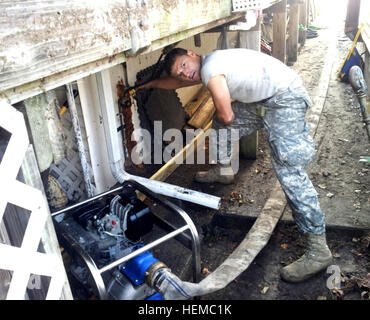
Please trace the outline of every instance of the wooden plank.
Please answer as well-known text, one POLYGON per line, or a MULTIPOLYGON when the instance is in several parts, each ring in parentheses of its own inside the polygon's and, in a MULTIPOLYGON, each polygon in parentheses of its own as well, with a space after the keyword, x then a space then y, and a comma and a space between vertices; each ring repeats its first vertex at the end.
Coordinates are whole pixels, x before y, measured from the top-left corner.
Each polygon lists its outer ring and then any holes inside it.
POLYGON ((299 4, 297 3, 292 3, 290 6, 289 16, 288 33, 289 35, 287 43, 287 58, 288 62, 295 62, 297 61, 298 51, 298 35, 299 13, 299 4))
POLYGON ((272 55, 276 58, 280 60, 285 63, 286 47, 286 32, 287 14, 286 12, 287 0, 283 0, 272 7, 273 15, 273 44, 272 55))
POLYGON ((205 1, 193 0, 153 0, 148 3, 148 9, 150 13, 150 22, 152 37, 152 41, 196 27, 212 22, 216 20, 228 17, 232 14, 230 0, 209 0, 205 1))
MULTIPOLYGON (((304 2, 299 4, 300 8, 299 9, 299 24, 303 26, 305 28, 307 28, 308 21, 307 17, 308 7, 308 1, 306 0, 304 0, 304 2)), ((305 44, 306 36, 306 30, 299 30, 299 42, 302 46, 305 44)))
POLYGON ((245 13, 236 13, 223 18, 206 23, 202 25, 198 25, 189 29, 179 31, 175 33, 171 34, 159 39, 153 41, 151 45, 144 49, 141 53, 148 53, 157 50, 166 46, 170 44, 178 42, 189 38, 195 35, 212 29, 218 26, 243 18, 245 15, 245 13))
POLYGON ((194 99, 189 102, 184 108, 185 112, 189 118, 191 118, 200 106, 201 107, 210 97, 211 96, 209 91, 206 87, 202 86, 201 88, 194 99))
POLYGON ((212 125, 212 121, 210 121, 196 137, 189 143, 178 153, 169 161, 163 166, 152 176, 149 178, 154 180, 165 181, 184 161, 186 159, 191 156, 196 152, 197 148, 197 142, 201 140, 204 136, 206 132, 212 125))
MULTIPOLYGON (((38 94, 58 87, 85 77, 97 72, 101 71, 124 62, 128 59, 123 52, 111 55, 107 52, 103 58, 84 64, 80 61, 76 61, 76 66, 60 72, 52 73, 55 71, 51 65, 50 70, 50 74, 44 70, 45 74, 38 74, 35 80, 28 83, 29 79, 25 79, 19 76, 17 84, 12 83, 9 89, 3 90, 0 86, 0 99, 4 99, 9 103, 13 104, 38 94)), ((225 24, 243 17, 243 13, 238 13, 225 18, 219 19, 203 25, 197 26, 193 28, 176 33, 160 39, 154 40, 151 45, 142 51, 140 55, 144 53, 148 53, 160 49, 167 45, 183 40, 210 29, 218 25, 225 24)), ((2 53, 0 48, 0 68, 1 66, 1 57, 2 53)))
POLYGON ((0 8, 0 59, 0 91, 39 79, 43 77, 122 52, 131 48, 130 30, 126 0, 110 0, 104 1, 104 6, 97 1, 74 1, 70 0, 50 1, 30 1, 18 1, 16 6, 13 1, 0 1, 0 8))
POLYGON ((360 9, 361 5, 361 0, 348 0, 347 5, 347 9, 345 23, 345 33, 353 33, 353 37, 356 33, 358 28, 359 22, 360 9))
POLYGON ((144 2, 128 2, 124 0, 109 0, 102 3, 95 1, 82 1, 76 2, 71 0, 49 1, 17 1, 17 6, 11 1, 0 1, 0 28, 7 31, 0 34, 0 92, 12 88, 88 63, 123 52, 131 55, 146 46, 150 47, 147 52, 157 49, 169 44, 189 37, 220 24, 240 18, 243 14, 231 14, 230 0, 199 1, 195 0, 179 0, 175 1, 155 0, 144 2), (158 40, 153 46, 149 45, 158 40))
POLYGON ((213 99, 210 97, 201 107, 197 109, 197 110, 192 117, 188 122, 188 124, 195 128, 203 128, 212 118, 215 112, 216 111, 213 103, 213 99))
MULTIPOLYGON (((261 51, 261 23, 262 17, 259 17, 256 23, 255 27, 248 31, 240 31, 239 33, 240 47, 242 47, 258 51, 261 51)), ((258 130, 249 135, 240 137, 239 144, 240 155, 247 159, 257 159, 258 151, 258 130)))
POLYGON ((127 58, 121 53, 108 57, 72 68, 49 76, 44 77, 28 83, 19 85, 19 86, 0 92, 0 99, 4 99, 10 104, 14 104, 39 94, 56 88, 81 79, 89 76, 93 74, 112 67, 125 62, 127 58))

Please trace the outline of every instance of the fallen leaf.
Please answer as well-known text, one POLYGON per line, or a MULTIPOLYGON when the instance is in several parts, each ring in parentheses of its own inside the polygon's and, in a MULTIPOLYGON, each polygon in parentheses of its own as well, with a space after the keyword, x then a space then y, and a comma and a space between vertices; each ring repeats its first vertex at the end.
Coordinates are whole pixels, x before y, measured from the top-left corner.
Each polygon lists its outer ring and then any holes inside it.
POLYGON ((282 244, 281 243, 281 248, 285 250, 287 249, 288 245, 289 244, 284 244, 286 243, 282 244))
POLYGON ((341 255, 337 253, 333 253, 333 255, 332 253, 333 257, 338 258, 340 258, 341 255))
POLYGON ((329 198, 330 198, 334 197, 334 194, 330 192, 325 195, 329 198))
POLYGON ((207 275, 211 274, 210 270, 208 268, 204 267, 202 270, 202 274, 207 275))
POLYGON ((261 294, 266 294, 266 292, 270 289, 268 288, 270 287, 266 286, 261 290, 261 294))
POLYGON ((325 296, 319 296, 318 295, 317 300, 327 300, 327 297, 325 296))
POLYGON ((318 187, 322 189, 327 189, 327 186, 324 184, 319 184, 318 187))

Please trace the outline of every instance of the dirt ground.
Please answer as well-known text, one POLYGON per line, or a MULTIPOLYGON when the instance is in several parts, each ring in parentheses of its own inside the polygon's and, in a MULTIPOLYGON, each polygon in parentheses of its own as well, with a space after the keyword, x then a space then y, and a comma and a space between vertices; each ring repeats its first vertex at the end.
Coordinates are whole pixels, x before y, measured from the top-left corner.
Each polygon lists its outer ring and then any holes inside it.
MULTIPOLYGON (((320 203, 327 219, 327 240, 334 256, 334 264, 340 272, 341 282, 335 289, 331 289, 328 283, 332 274, 329 269, 302 283, 296 284, 286 283, 280 279, 279 272, 280 268, 292 262, 304 253, 305 247, 304 240, 290 216, 290 210, 286 209, 269 242, 253 262, 250 267, 224 289, 201 298, 208 300, 370 300, 370 165, 359 161, 360 157, 370 154, 366 132, 361 120, 359 105, 351 87, 336 80, 336 72, 353 42, 344 34, 344 21, 345 5, 341 15, 335 15, 336 20, 329 22, 323 18, 312 23, 326 28, 318 30, 318 38, 308 39, 300 51, 297 62, 292 66, 301 76, 312 98, 316 98, 320 91, 320 81, 324 67, 329 61, 333 62, 327 92, 315 138, 317 150, 315 160, 308 166, 308 173, 319 195, 320 203), (335 35, 335 39, 332 52, 329 45, 335 35)), ((183 165, 175 171, 167 181, 176 184, 222 197, 222 209, 217 212, 186 203, 180 203, 192 218, 198 228, 201 236, 202 276, 205 277, 222 263, 245 236, 269 196, 275 175, 270 163, 270 152, 262 130, 259 137, 259 155, 256 161, 241 159, 239 173, 235 184, 230 186, 222 186, 218 184, 202 185, 192 181, 194 173, 207 167, 207 165, 183 165)))

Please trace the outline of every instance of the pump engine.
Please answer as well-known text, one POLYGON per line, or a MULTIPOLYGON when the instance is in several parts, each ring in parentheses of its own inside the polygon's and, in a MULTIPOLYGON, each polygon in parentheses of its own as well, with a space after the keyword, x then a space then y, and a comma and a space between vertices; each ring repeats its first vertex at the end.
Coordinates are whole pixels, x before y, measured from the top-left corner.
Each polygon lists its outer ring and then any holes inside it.
MULTIPOLYGON (((58 237, 60 242, 70 256, 71 260, 69 267, 70 274, 75 284, 81 288, 78 292, 84 292, 89 296, 98 294, 95 289, 98 281, 91 276, 95 273, 94 268, 98 269, 122 258, 143 247, 141 237, 150 232, 153 227, 153 216, 149 207, 137 199, 136 194, 132 189, 125 188, 122 192, 114 196, 109 196, 98 200, 92 201, 64 213, 62 217, 56 217, 55 222, 58 237)), ((148 251, 144 251, 133 258, 103 273, 101 277, 104 283, 105 298, 122 300, 161 299, 160 295, 145 283, 145 271, 154 263, 159 261, 148 251)))

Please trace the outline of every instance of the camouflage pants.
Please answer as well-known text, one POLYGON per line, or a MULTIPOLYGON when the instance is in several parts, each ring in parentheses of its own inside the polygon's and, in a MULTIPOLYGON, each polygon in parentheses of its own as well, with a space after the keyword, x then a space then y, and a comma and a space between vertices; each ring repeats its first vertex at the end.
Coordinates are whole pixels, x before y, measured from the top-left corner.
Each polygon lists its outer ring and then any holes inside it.
MULTIPOLYGON (((292 209, 294 219, 301 231, 317 234, 325 233, 325 219, 320 207, 317 193, 306 172, 305 168, 313 158, 315 153, 314 143, 309 136, 309 126, 305 120, 306 111, 311 102, 303 87, 297 86, 274 96, 263 104, 265 112, 264 116, 259 115, 258 109, 262 104, 246 104, 235 101, 231 104, 236 118, 230 126, 225 126, 219 123, 215 117, 213 121, 213 130, 226 129, 229 133, 231 128, 239 130, 239 136, 247 135, 264 127, 268 135, 268 140, 271 150, 271 159, 278 179, 292 209)), ((232 147, 238 141, 233 141, 232 135, 228 133, 227 137, 214 137, 212 143, 217 143, 218 149, 218 163, 228 162, 232 153, 232 147), (220 148, 226 144, 228 148, 220 148)))

